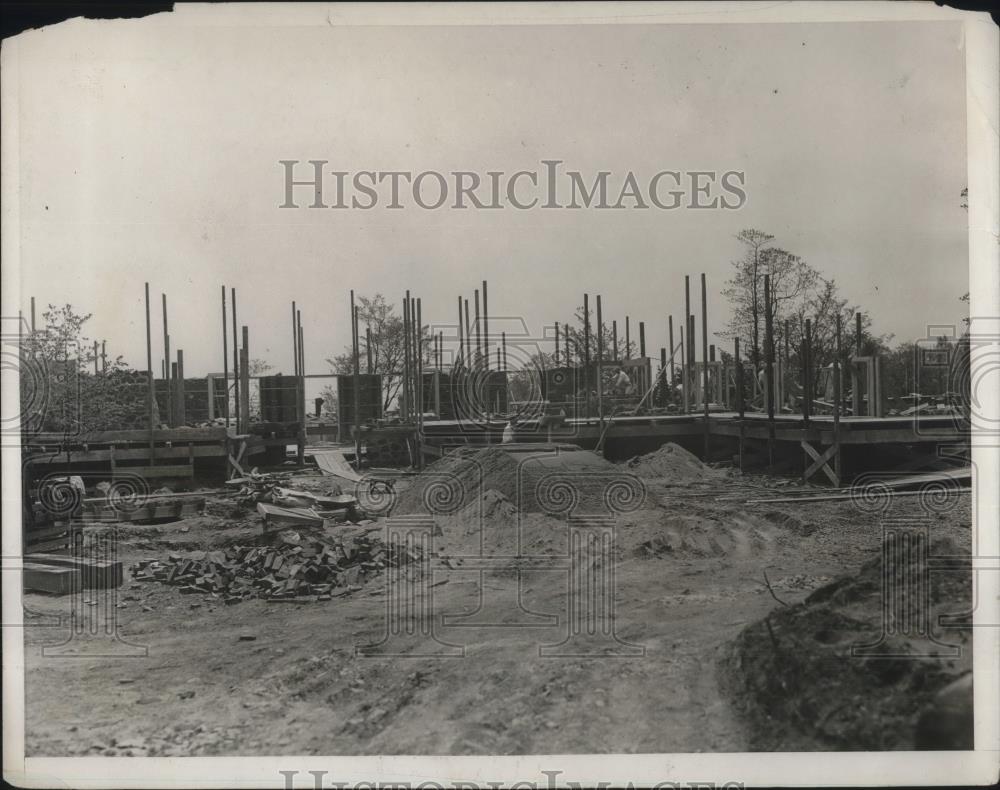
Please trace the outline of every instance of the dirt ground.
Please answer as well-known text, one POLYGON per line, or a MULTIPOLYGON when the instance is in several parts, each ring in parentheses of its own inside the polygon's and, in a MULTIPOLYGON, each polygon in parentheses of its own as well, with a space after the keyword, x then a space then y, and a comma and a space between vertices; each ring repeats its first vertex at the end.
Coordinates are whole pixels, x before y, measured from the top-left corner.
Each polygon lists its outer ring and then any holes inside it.
MULTIPOLYGON (((127 573, 113 612, 121 639, 144 650, 123 646, 82 657, 42 656, 42 648, 66 642, 68 627, 48 624, 55 615, 69 623, 69 599, 26 592, 26 746, 31 756, 102 755, 424 754, 627 753, 862 748, 865 737, 884 748, 912 748, 915 723, 936 690, 961 673, 967 659, 920 658, 921 670, 879 674, 883 694, 868 695, 865 706, 834 704, 825 688, 831 675, 844 678, 839 691, 865 692, 865 665, 844 653, 823 653, 824 671, 809 673, 810 654, 802 652, 793 669, 783 654, 771 654, 765 616, 784 645, 793 633, 824 634, 823 616, 837 620, 836 636, 812 640, 826 647, 869 641, 882 606, 871 585, 883 537, 882 516, 847 501, 775 504, 748 501, 800 490, 797 484, 703 468, 678 450, 663 449, 656 457, 605 469, 640 474, 649 492, 642 508, 618 516, 614 546, 615 634, 624 656, 540 655, 539 646, 557 644, 566 638, 570 587, 559 563, 568 550, 567 522, 540 512, 521 513, 501 486, 487 488, 438 521, 433 546, 433 612, 438 616, 433 637, 418 633, 407 642, 409 655, 360 657, 355 647, 381 642, 387 630, 387 573, 329 601, 298 603, 247 600, 229 606, 210 594, 184 595, 174 586, 132 579, 129 569, 140 560, 263 541, 260 518, 254 511, 237 511, 222 494, 210 493, 206 514, 159 526, 121 525, 119 551, 127 573), (842 734, 880 705, 892 707, 919 673, 923 691, 908 708, 874 719, 898 731, 892 738, 877 730, 848 742, 842 734), (521 605, 512 561, 478 570, 470 557, 481 545, 495 556, 520 553, 521 605), (835 596, 849 578, 868 579, 865 594, 835 596), (416 655, 445 649, 441 643, 464 647, 464 657, 416 655), (792 706, 799 699, 815 699, 813 708, 792 706), (822 728, 800 726, 825 716, 822 728), (465 624, 447 618, 472 614, 465 624), (762 738, 762 721, 773 729, 762 738), (851 607, 850 618, 834 608, 851 607)), ((970 549, 970 501, 965 494, 951 510, 933 515, 932 536, 960 555, 970 549)), ((920 497, 894 499, 891 515, 907 518, 924 513, 920 497)), ((332 490, 337 480, 306 470, 292 484, 332 490)))

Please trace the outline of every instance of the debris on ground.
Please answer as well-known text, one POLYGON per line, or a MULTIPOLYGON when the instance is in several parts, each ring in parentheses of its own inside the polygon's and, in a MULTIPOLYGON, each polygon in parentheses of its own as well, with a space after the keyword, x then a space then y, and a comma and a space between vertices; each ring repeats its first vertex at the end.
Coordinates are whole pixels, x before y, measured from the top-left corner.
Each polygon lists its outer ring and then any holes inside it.
POLYGON ((330 600, 334 596, 354 591, 390 565, 404 565, 421 559, 418 551, 399 546, 388 547, 374 533, 305 539, 296 533, 288 533, 274 546, 234 546, 224 550, 194 552, 186 556, 171 553, 166 561, 155 559, 141 560, 132 567, 134 579, 145 581, 155 581, 179 587, 182 594, 209 594, 222 597, 225 603, 232 604, 254 598, 276 601, 330 600))
MULTIPOLYGON (((844 576, 814 591, 800 604, 778 607, 762 620, 744 629, 728 647, 719 664, 719 682, 750 726, 752 750, 866 750, 972 748, 972 708, 946 699, 943 703, 939 693, 971 670, 971 627, 902 628, 891 634, 883 622, 883 579, 882 556, 865 563, 857 574, 844 576), (946 707, 953 720, 963 710, 966 718, 948 729, 948 741, 931 742, 936 728, 928 725, 928 711, 946 707), (964 735, 969 734, 967 745, 955 745, 964 735)), ((907 561, 896 563, 887 577, 900 588, 923 573, 928 578, 928 609, 915 600, 907 616, 927 618, 927 623, 937 624, 941 615, 961 613, 971 608, 971 572, 968 566, 948 572, 928 573, 915 551, 907 561)), ((962 555, 952 540, 942 539, 931 544, 928 557, 962 555)))

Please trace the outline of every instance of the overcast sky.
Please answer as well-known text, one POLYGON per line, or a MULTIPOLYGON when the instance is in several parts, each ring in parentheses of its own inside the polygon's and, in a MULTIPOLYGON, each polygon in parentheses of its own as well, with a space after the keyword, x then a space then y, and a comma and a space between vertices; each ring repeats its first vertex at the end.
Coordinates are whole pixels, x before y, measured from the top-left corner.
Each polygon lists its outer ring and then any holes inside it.
POLYGON ((728 316, 721 290, 740 248, 733 236, 746 226, 763 229, 839 284, 844 295, 871 311, 876 329, 907 340, 923 336, 926 325, 959 322, 967 285, 967 216, 959 203, 966 179, 964 50, 958 23, 907 23, 494 27, 207 28, 131 23, 115 27, 88 23, 29 34, 19 43, 20 248, 22 305, 69 302, 94 316, 88 331, 136 367, 145 367, 143 283, 149 280, 154 298, 154 365, 162 357, 159 293, 169 296, 172 346, 184 349, 188 376, 221 369, 220 284, 238 286, 240 322, 250 325, 252 355, 291 372, 290 301, 297 300, 303 311, 308 372, 327 372, 324 360, 349 344, 348 289, 398 300, 407 287, 422 297, 424 322, 453 322, 456 298, 489 279, 490 314, 522 315, 533 332, 570 317, 585 291, 603 296, 606 319, 645 321, 651 355, 666 343, 667 314, 683 312, 683 274, 708 274, 710 330, 721 329, 728 316), (660 170, 744 170, 748 200, 740 211, 458 210, 283 210, 282 159, 313 159, 342 170, 537 170, 542 159, 562 159, 568 169, 651 175, 660 170))

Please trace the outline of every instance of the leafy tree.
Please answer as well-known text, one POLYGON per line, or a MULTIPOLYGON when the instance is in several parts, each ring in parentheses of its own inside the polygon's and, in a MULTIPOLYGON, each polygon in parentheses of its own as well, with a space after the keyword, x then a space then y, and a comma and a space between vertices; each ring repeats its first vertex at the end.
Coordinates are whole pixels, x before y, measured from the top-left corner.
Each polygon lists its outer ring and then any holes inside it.
MULTIPOLYGON (((58 307, 50 304, 42 316, 42 325, 22 338, 20 380, 22 432, 28 435, 40 432, 74 435, 95 431, 146 427, 148 423, 148 377, 146 372, 131 370, 119 356, 104 360, 85 333, 85 326, 92 315, 78 313, 68 304, 58 307)), ((154 403, 154 421, 160 421, 154 403)))

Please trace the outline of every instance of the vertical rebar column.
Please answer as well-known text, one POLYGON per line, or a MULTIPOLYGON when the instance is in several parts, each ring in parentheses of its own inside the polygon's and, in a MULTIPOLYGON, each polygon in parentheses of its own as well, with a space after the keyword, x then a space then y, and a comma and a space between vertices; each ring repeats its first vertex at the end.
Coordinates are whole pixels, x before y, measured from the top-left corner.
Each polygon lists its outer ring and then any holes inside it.
POLYGON ((507 353, 506 340, 506 335, 504 331, 501 334, 502 360, 502 369, 505 373, 508 369, 507 353))
POLYGON ((641 359, 646 359, 645 329, 644 322, 640 320, 639 325, 640 349, 640 353, 639 355, 641 359))
POLYGON ((169 426, 173 427, 175 423, 175 418, 173 404, 171 375, 170 377, 171 369, 170 364, 171 360, 170 341, 168 331, 168 323, 167 300, 165 293, 162 293, 162 310, 163 328, 165 369, 166 389, 166 421, 169 426))
POLYGON ((765 273, 764 278, 765 337, 765 391, 768 426, 768 459, 769 471, 773 468, 774 460, 775 430, 774 417, 775 413, 774 394, 774 355, 773 318, 771 306, 770 281, 770 275, 765 273))
POLYGON ((474 362, 472 351, 472 341, 470 315, 470 307, 467 297, 464 301, 465 323, 466 355, 466 367, 471 368, 474 362))
POLYGON ((174 405, 174 417, 177 424, 182 426, 186 424, 185 380, 184 375, 184 357, 182 349, 177 349, 177 356, 176 401, 174 405))
POLYGON ((686 354, 685 331, 682 326, 679 330, 679 343, 681 355, 681 381, 682 389, 683 411, 686 415, 689 411, 689 393, 687 383, 687 377, 686 373, 687 369, 686 354))
POLYGON ((484 278, 482 282, 483 325, 483 348, 486 370, 488 371, 490 367, 489 356, 489 342, 488 319, 487 282, 484 278))
POLYGON ((585 293, 584 296, 584 383, 585 405, 585 415, 586 419, 590 419, 590 394, 591 390, 590 383, 590 331, 589 308, 589 294, 585 293))
POLYGON ((560 361, 559 357, 560 353, 560 343, 559 324, 557 321, 555 324, 555 364, 558 368, 560 361))
POLYGON ((631 359, 631 350, 630 327, 630 317, 626 314, 625 321, 625 360, 627 361, 631 359))
POLYGON ((462 298, 460 295, 458 298, 458 350, 453 367, 457 364, 460 359, 464 358, 464 353, 465 347, 463 327, 462 298))
POLYGON ((356 470, 361 471, 361 447, 360 424, 360 378, 358 344, 358 330, 356 318, 354 289, 350 290, 350 299, 352 334, 353 390, 353 415, 355 458, 356 470))
POLYGON ((669 362, 669 384, 668 393, 672 396, 675 377, 675 367, 674 358, 675 350, 674 343, 673 320, 672 314, 668 316, 668 340, 670 349, 669 362))
POLYGON ((421 298, 416 298, 416 317, 415 328, 417 344, 416 349, 416 391, 417 413, 417 445, 416 452, 418 471, 423 469, 423 452, 422 448, 423 440, 423 416, 425 409, 424 401, 423 350, 422 311, 421 298))
POLYGON ((151 335, 149 292, 149 283, 145 282, 145 289, 146 344, 147 350, 147 375, 148 381, 147 394, 150 464, 152 466, 154 451, 154 421, 155 391, 154 372, 152 366, 151 335))
POLYGON ((596 375, 598 406, 598 412, 599 426, 603 426, 603 387, 602 372, 603 350, 603 329, 602 306, 602 299, 599 293, 596 298, 597 340, 597 348, 596 375))
POLYGON ((702 319, 702 351, 703 365, 702 388, 704 430, 704 459, 706 463, 710 460, 709 396, 709 366, 707 320, 707 296, 706 275, 701 272, 701 297, 702 319))
POLYGON ((226 309, 226 286, 222 284, 221 289, 222 311, 222 329, 224 368, 224 408, 223 412, 226 422, 226 427, 230 427, 229 392, 229 386, 228 375, 229 369, 228 346, 228 331, 226 309))
POLYGON ((617 322, 614 318, 612 321, 612 354, 614 362, 617 363, 619 359, 618 342, 617 322))
POLYGON ((474 321, 475 331, 476 345, 475 366, 477 370, 482 366, 482 344, 481 325, 480 302, 480 297, 479 290, 475 288, 474 292, 475 322, 474 321))
POLYGON ((410 366, 410 355, 409 351, 410 341, 410 298, 408 289, 404 295, 403 310, 403 371, 401 387, 401 418, 404 423, 408 421, 410 417, 409 388, 410 366))
POLYGON ((744 431, 744 416, 745 410, 743 380, 743 370, 740 349, 739 337, 737 335, 734 339, 734 351, 736 386, 736 404, 739 417, 738 458, 741 473, 743 469, 744 431))
POLYGON ((568 324, 564 324, 564 346, 565 354, 564 352, 565 364, 567 367, 571 367, 570 346, 570 333, 568 324))
MULTIPOLYGON (((864 407, 861 390, 861 377, 855 371, 854 363, 852 361, 852 387, 853 417, 860 417, 864 407)), ((862 316, 859 311, 855 315, 856 330, 855 341, 855 356, 859 358, 862 354, 862 316)))
POLYGON ((804 423, 804 427, 808 428, 811 414, 812 389, 811 372, 811 319, 807 318, 805 322, 805 334, 803 340, 803 352, 802 356, 803 378, 803 405, 802 410, 804 423))
POLYGON ((667 369, 666 356, 666 347, 660 347, 660 368, 658 373, 659 389, 660 394, 657 400, 657 405, 661 407, 666 405, 668 389, 666 382, 666 373, 667 369))
POLYGON ((249 362, 250 358, 249 347, 249 333, 247 325, 241 325, 243 346, 241 350, 241 384, 240 388, 241 406, 244 433, 249 433, 250 427, 250 385, 249 362))
POLYGON ((842 479, 840 437, 840 415, 842 404, 841 335, 842 331, 840 311, 836 317, 835 340, 835 352, 833 373, 834 379, 833 437, 833 441, 837 448, 834 458, 835 474, 839 483, 842 479))
POLYGON ((107 372, 106 344, 106 340, 101 340, 101 351, 102 369, 102 373, 106 374, 107 372))
POLYGON ((240 358, 238 348, 237 321, 237 306, 236 287, 230 289, 231 298, 232 316, 233 362, 234 381, 233 392, 236 430, 238 434, 242 433, 241 427, 240 378, 240 358))
POLYGON ((304 331, 301 324, 301 316, 299 312, 298 317, 298 352, 299 356, 298 365, 300 373, 300 385, 298 391, 300 398, 300 410, 303 418, 299 421, 299 428, 297 440, 297 462, 299 466, 304 465, 304 453, 307 435, 306 428, 307 411, 305 401, 305 387, 306 377, 304 363, 304 331))
POLYGON ((691 373, 692 369, 691 362, 693 357, 692 348, 694 341, 694 336, 691 330, 690 291, 689 275, 685 275, 684 280, 685 307, 684 330, 687 339, 683 363, 682 374, 688 395, 685 399, 685 413, 694 403, 694 396, 691 373))
POLYGON ((370 377, 373 373, 372 342, 371 343, 372 336, 370 324, 366 326, 366 344, 367 366, 367 373, 370 377))

